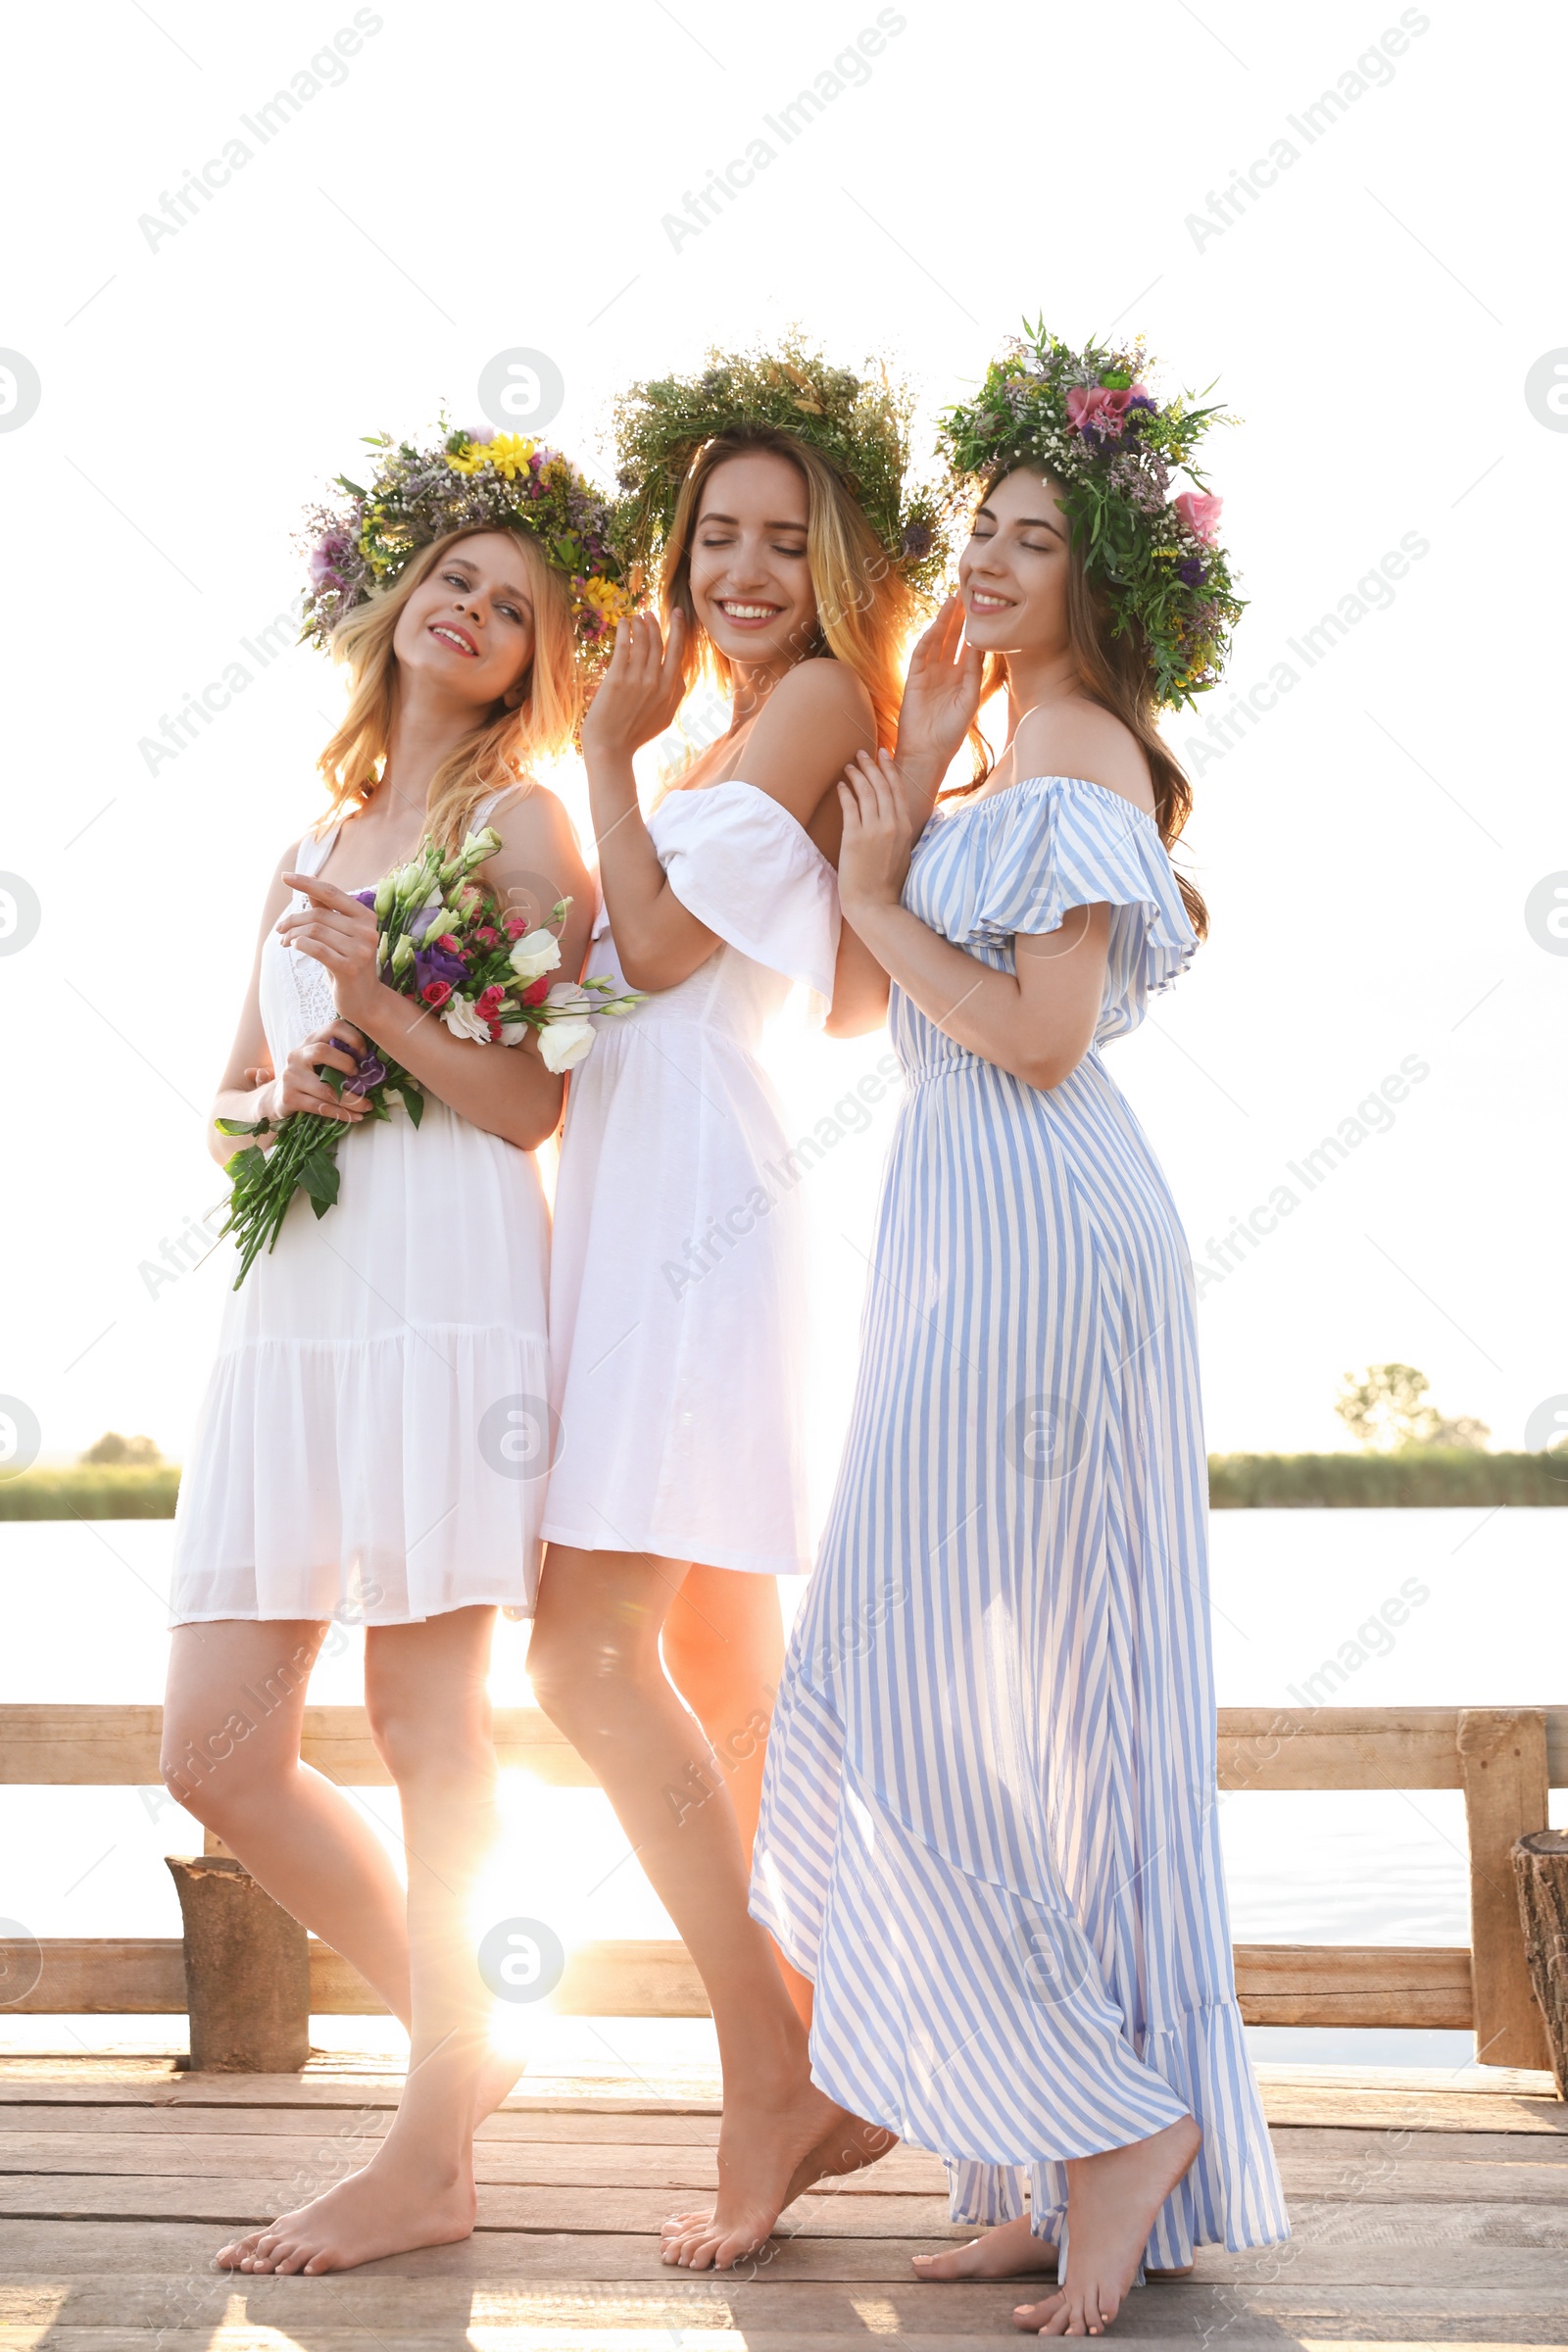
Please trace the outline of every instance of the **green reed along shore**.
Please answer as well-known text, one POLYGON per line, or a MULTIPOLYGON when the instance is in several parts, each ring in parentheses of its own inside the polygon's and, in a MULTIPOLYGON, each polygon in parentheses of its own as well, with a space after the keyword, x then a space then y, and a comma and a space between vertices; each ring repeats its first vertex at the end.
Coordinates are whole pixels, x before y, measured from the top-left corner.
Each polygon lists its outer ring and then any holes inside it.
MULTIPOLYGON (((1486 1452, 1457 1448, 1412 1447, 1390 1452, 1209 1455, 1210 1503, 1213 1509, 1348 1508, 1476 1506, 1568 1506, 1568 1452, 1486 1452)), ((155 1465, 80 1465, 31 1469, 0 1484, 0 1520, 172 1518, 178 1490, 179 1466, 161 1462, 155 1465)))
POLYGON ((178 1464, 161 1462, 154 1464, 76 1464, 28 1470, 0 1483, 0 1520, 89 1519, 165 1519, 173 1517, 180 1476, 178 1464))
POLYGON ((1413 1446, 1385 1452, 1209 1455, 1209 1501, 1212 1509, 1552 1506, 1568 1505, 1568 1452, 1490 1452, 1456 1447, 1413 1446))

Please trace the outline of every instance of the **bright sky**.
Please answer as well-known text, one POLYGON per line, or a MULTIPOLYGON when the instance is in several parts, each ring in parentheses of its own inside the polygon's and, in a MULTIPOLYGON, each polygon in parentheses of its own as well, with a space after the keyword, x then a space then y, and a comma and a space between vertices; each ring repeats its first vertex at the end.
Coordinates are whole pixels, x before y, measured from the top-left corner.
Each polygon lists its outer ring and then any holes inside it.
MULTIPOLYGON (((917 380, 929 412, 963 392, 1025 311, 1071 338, 1143 327, 1168 386, 1217 387, 1244 421, 1209 444, 1248 611, 1229 690, 1170 727, 1198 785, 1189 858, 1213 910, 1212 944, 1112 1064, 1168 1169, 1207 1282, 1200 1307, 1211 1443, 1221 1448, 1333 1446, 1341 1371, 1386 1357, 1425 1367, 1443 1410, 1480 1414, 1512 1446, 1535 1406, 1566 1389, 1560 1250, 1567 944, 1546 922, 1568 871, 1558 703, 1568 410, 1568 327, 1557 240, 1564 18, 1538 4, 1499 22, 1477 9, 1129 0, 1115 12, 809 2, 784 11, 608 0, 589 12, 277 3, 263 11, 89 0, 62 30, 46 11, 13 20, 8 289, 0 329, 0 492, 7 516, 4 869, 25 885, 0 972, 11 1142, 1 1389, 37 1414, 44 1453, 72 1453, 111 1424, 184 1447, 221 1304, 214 1266, 150 1289, 142 1272, 220 1193, 199 1132, 242 995, 267 870, 318 808, 312 768, 340 689, 320 657, 261 640, 301 585, 290 538, 300 510, 374 429, 478 417, 480 375, 507 352, 544 353, 563 384, 549 435, 588 461, 617 386, 798 321, 844 361, 883 355, 917 380), (140 742, 225 675, 235 692, 195 742, 150 768, 140 742), (665 223, 736 158, 737 193, 698 229, 665 223), (1348 1155, 1311 1186, 1309 1152, 1344 1130, 1348 1155), (1253 1245, 1224 1239, 1262 1203, 1253 1245)), ((821 1330, 813 1387, 819 1484, 832 1472, 886 1115, 811 1179, 821 1330)), ((885 1047, 781 1048, 792 1116, 812 1121, 885 1047)))

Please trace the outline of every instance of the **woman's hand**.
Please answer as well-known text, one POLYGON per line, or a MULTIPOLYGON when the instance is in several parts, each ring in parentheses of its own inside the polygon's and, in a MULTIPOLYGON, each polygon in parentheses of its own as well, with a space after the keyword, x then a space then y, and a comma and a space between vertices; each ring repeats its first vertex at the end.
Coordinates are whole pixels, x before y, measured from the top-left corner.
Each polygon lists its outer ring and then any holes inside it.
POLYGON ((281 1077, 270 1079, 259 1099, 259 1114, 275 1127, 289 1112, 300 1110, 351 1124, 367 1115, 368 1105, 364 1100, 346 1095, 340 1099, 325 1080, 316 1074, 318 1065, 325 1064, 350 1076, 358 1074, 358 1056, 368 1051, 368 1041, 349 1023, 340 1019, 315 1033, 289 1052, 281 1077))
POLYGON ((841 906, 847 922, 859 931, 862 917, 879 907, 899 906, 917 828, 912 824, 897 763, 885 750, 874 756, 861 752, 851 764, 838 791, 843 811, 843 838, 838 871, 841 906))
POLYGON ((984 664, 982 653, 962 642, 964 615, 960 600, 954 595, 945 602, 934 620, 916 643, 906 675, 898 726, 897 755, 908 790, 923 798, 927 811, 951 762, 973 724, 980 705, 984 664))
POLYGON ((667 643, 662 637, 658 620, 652 614, 639 614, 617 623, 614 651, 585 718, 582 738, 585 760, 628 759, 640 746, 661 734, 672 723, 683 697, 682 654, 685 629, 684 616, 678 612, 672 615, 667 643))
POLYGON ((378 929, 372 906, 313 875, 284 874, 284 883, 308 897, 308 907, 287 909, 276 925, 278 935, 289 945, 321 963, 333 979, 335 1004, 352 1018, 363 1018, 366 1005, 376 1002, 368 993, 380 987, 377 968, 378 929))

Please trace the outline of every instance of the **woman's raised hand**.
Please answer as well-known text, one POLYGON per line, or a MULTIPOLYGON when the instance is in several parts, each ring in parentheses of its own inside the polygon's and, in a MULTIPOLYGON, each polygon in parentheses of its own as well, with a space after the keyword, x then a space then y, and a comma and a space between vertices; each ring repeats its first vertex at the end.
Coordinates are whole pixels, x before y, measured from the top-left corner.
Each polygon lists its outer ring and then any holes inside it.
POLYGON ((949 597, 914 647, 906 680, 898 726, 897 757, 907 786, 929 804, 976 717, 981 698, 984 662, 981 652, 963 643, 964 612, 957 595, 949 597))
POLYGON ((270 1078, 262 1092, 259 1113, 275 1127, 290 1111, 305 1111, 350 1124, 366 1116, 368 1104, 362 1099, 336 1096, 329 1084, 316 1073, 322 1063, 352 1077, 358 1073, 358 1057, 369 1050, 368 1040, 348 1022, 337 1020, 314 1033, 288 1053, 281 1077, 270 1078))
POLYGON ((663 732, 673 721, 684 695, 682 658, 685 630, 684 615, 677 611, 671 617, 667 642, 655 616, 644 612, 617 623, 613 655, 591 703, 583 727, 583 752, 589 760, 627 758, 641 746, 663 732))
POLYGON ((858 928, 858 913, 899 905, 914 840, 922 825, 909 814, 909 795, 892 756, 884 750, 875 755, 858 753, 838 789, 843 814, 843 834, 838 871, 841 906, 852 928, 858 928))

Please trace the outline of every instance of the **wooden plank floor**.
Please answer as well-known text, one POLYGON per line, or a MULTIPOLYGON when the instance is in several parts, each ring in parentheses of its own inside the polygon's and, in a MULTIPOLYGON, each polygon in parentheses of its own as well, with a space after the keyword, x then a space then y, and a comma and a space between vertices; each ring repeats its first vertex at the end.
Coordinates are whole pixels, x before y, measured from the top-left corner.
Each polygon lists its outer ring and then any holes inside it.
MULTIPOLYGON (((766 2260, 721 2280, 669 2274, 658 2262, 657 2227, 671 2205, 711 2188, 718 2113, 705 2085, 528 2082, 481 2131, 479 2226, 472 2239, 322 2279, 238 2278, 212 2270, 212 2251, 234 2225, 262 2221, 361 2163, 388 2122, 398 2084, 384 2076, 318 2063, 302 2077, 200 2077, 156 2061, 0 2061, 0 2352, 835 2352, 888 2338, 923 2352, 1015 2342, 1010 2309, 1030 2291, 1020 2284, 920 2285, 909 2273, 910 2252, 973 2233, 948 2224, 941 2164, 906 2148, 828 2194, 800 2200, 766 2260)), ((1503 2076, 1485 2092, 1427 2079, 1276 2072, 1264 2088, 1296 2230, 1286 2247, 1235 2256, 1204 2248, 1193 2279, 1133 2295, 1115 2335, 1146 2345, 1250 2352, 1271 2347, 1560 2345, 1568 2341, 1568 2108, 1544 2094, 1545 2078, 1503 2076)))

